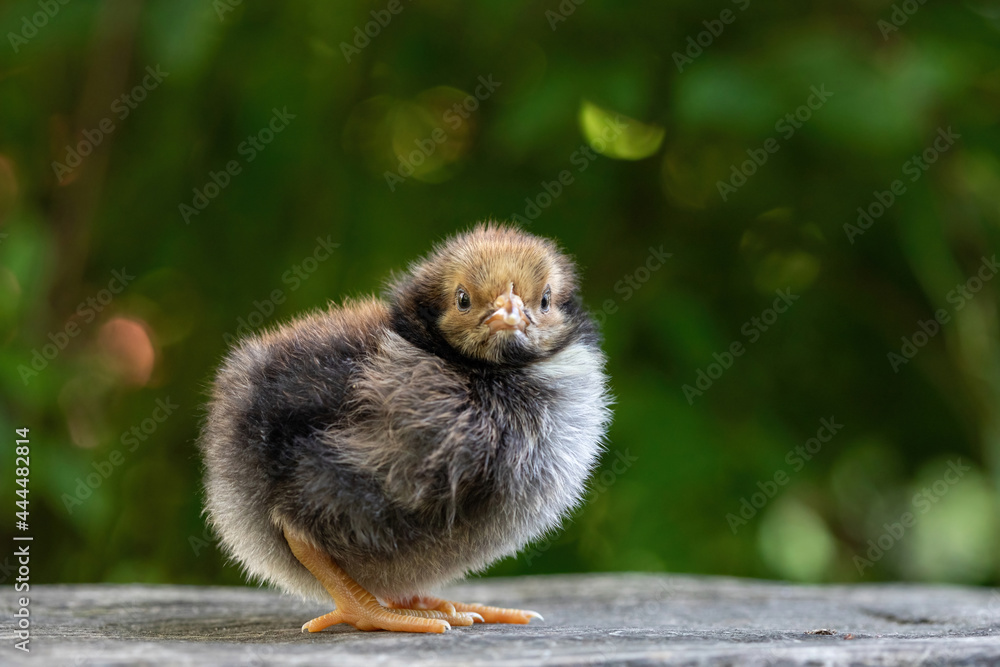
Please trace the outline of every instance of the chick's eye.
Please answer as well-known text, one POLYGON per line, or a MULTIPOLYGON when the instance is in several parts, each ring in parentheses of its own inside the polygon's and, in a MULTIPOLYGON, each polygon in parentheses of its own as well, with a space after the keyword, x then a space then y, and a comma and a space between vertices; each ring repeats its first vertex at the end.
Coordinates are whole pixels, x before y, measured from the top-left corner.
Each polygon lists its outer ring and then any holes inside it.
POLYGON ((549 286, 547 286, 542 296, 540 306, 542 312, 548 312, 550 308, 551 300, 551 290, 549 286))
POLYGON ((468 311, 471 307, 471 298, 465 289, 460 287, 457 291, 456 296, 456 301, 458 309, 463 312, 468 311))

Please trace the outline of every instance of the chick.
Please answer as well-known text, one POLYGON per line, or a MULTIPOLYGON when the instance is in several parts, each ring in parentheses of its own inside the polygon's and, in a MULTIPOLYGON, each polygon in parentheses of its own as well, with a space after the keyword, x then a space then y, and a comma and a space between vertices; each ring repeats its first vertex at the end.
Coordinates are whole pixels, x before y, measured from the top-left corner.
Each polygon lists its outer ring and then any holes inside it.
POLYGON ((365 630, 437 632, 478 622, 527 623, 537 612, 447 601, 433 596, 435 588, 485 567, 553 529, 580 502, 588 476, 598 460, 610 415, 607 379, 595 324, 580 305, 575 267, 553 242, 504 225, 486 224, 449 239, 388 284, 384 300, 364 299, 314 313, 241 343, 229 353, 217 375, 200 444, 206 466, 206 512, 227 553, 253 577, 306 597, 333 600, 337 609, 302 626, 312 633, 341 622, 365 630))

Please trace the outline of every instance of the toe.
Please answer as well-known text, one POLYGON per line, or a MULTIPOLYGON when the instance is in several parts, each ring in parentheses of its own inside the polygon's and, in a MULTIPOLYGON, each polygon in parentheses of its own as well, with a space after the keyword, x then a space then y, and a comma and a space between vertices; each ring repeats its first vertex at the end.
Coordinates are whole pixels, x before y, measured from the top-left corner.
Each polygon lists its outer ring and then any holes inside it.
POLYGON ((532 619, 536 618, 540 620, 544 620, 539 613, 529 610, 496 607, 479 604, 453 603, 459 612, 471 612, 479 614, 485 623, 528 624, 532 619))
POLYGON ((339 610, 335 610, 327 614, 313 619, 302 626, 301 630, 303 633, 308 632, 312 633, 321 631, 330 626, 344 622, 344 620, 339 610))
POLYGON ((420 618, 437 619, 445 621, 452 626, 471 626, 475 621, 483 622, 482 618, 479 614, 472 612, 462 612, 446 613, 442 611, 422 609, 398 609, 394 608, 390 611, 407 616, 420 618))
POLYGON ((450 615, 455 615, 457 611, 453 603, 446 600, 440 600, 437 606, 433 607, 434 610, 443 612, 450 615))

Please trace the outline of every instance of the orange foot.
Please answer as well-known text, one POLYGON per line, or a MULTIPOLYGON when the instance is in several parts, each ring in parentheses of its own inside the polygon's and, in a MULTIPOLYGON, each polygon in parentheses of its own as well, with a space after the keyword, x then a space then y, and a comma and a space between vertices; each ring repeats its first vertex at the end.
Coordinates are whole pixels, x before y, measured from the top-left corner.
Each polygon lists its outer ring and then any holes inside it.
POLYGON ((454 626, 470 626, 476 621, 483 622, 484 618, 473 610, 459 611, 452 607, 450 611, 404 608, 389 608, 380 604, 377 599, 356 582, 324 552, 286 530, 285 537, 295 556, 324 586, 336 603, 336 609, 326 615, 313 619, 302 626, 302 631, 318 632, 332 625, 346 623, 360 630, 384 630, 408 632, 427 632, 442 633, 454 626))
POLYGON ((429 596, 414 596, 414 597, 388 601, 387 606, 394 609, 402 609, 425 610, 448 614, 472 614, 476 622, 518 624, 528 624, 532 618, 544 620, 540 614, 533 611, 448 601, 440 598, 429 596))

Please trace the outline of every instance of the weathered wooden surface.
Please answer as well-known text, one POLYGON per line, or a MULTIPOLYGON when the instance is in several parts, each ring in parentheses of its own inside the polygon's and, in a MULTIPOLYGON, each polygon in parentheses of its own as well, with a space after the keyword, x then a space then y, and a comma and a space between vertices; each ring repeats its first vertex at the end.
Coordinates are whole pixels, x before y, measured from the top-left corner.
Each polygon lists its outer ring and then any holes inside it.
POLYGON ((0 664, 69 665, 179 664, 192 665, 463 665, 486 664, 533 665, 618 664, 887 665, 1000 664, 1000 592, 954 587, 898 585, 808 587, 737 579, 640 575, 590 575, 480 580, 453 587, 446 593, 455 599, 537 609, 546 619, 527 626, 483 626, 456 628, 443 635, 363 633, 341 625, 311 636, 299 633, 302 622, 330 610, 262 589, 124 585, 33 586, 31 593, 32 642, 29 656, 14 650, 11 623, 15 594, 6 586, 2 598, 4 625, 0 664))

